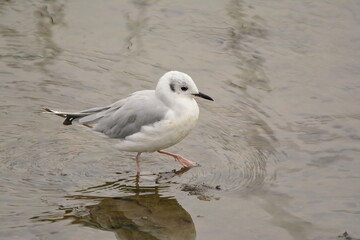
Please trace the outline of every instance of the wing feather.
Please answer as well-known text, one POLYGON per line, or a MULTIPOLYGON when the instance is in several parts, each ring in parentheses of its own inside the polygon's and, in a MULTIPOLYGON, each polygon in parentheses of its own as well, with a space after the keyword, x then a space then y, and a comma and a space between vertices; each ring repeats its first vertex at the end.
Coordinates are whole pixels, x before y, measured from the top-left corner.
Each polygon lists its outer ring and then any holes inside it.
POLYGON ((120 100, 110 105, 103 107, 97 107, 88 109, 78 112, 65 112, 53 110, 46 108, 43 109, 65 118, 63 125, 69 125, 76 123, 81 124, 93 128, 94 131, 100 132, 112 138, 117 138, 124 139, 124 138, 140 131, 143 126, 150 125, 164 118, 168 109, 156 96, 154 90, 145 90, 143 91, 139 91, 132 94, 128 97, 120 100))
POLYGON ((123 104, 115 109, 111 108, 101 114, 101 119, 99 119, 94 129, 94 130, 102 133, 112 138, 118 138, 122 139, 140 131, 143 126, 154 124, 164 118, 168 109, 161 101, 156 98, 154 90, 147 90, 135 93, 123 100, 123 104))

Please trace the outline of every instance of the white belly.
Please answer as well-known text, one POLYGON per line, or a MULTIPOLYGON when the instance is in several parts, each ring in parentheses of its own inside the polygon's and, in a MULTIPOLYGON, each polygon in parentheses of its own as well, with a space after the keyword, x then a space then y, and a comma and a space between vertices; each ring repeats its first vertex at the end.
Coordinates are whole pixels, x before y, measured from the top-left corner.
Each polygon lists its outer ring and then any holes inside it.
POLYGON ((117 146, 120 150, 132 152, 152 152, 163 149, 167 148, 179 142, 187 136, 196 124, 198 117, 199 111, 197 105, 195 101, 195 105, 190 109, 188 109, 180 114, 176 114, 175 112, 170 112, 166 118, 152 125, 142 127, 140 132, 127 137, 122 141, 117 146))

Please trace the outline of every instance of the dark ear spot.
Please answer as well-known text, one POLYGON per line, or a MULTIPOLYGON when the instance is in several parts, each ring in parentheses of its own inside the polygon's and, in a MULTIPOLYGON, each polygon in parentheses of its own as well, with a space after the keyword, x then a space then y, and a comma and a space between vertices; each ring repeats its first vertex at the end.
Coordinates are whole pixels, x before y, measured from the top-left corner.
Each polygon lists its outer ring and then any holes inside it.
POLYGON ((175 91, 175 87, 173 83, 170 83, 170 88, 174 93, 175 91))

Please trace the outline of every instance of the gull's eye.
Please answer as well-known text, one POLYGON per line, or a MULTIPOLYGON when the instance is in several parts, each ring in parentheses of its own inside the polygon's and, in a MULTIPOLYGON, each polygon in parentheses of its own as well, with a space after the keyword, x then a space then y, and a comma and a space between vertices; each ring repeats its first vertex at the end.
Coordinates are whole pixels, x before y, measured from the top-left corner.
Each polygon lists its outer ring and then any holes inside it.
POLYGON ((188 89, 188 87, 181 87, 182 92, 183 91, 187 91, 188 89))

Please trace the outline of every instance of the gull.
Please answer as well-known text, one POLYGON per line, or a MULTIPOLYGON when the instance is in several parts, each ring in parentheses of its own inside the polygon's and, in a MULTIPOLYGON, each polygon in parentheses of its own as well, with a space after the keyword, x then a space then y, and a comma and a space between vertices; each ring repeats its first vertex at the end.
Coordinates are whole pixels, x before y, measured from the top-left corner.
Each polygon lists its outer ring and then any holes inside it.
POLYGON ((63 124, 68 125, 77 124, 86 126, 90 128, 94 131, 102 134, 110 138, 119 139, 119 143, 115 146, 120 150, 130 152, 137 152, 136 159, 136 165, 137 175, 140 175, 140 155, 144 152, 156 152, 173 157, 181 164, 185 167, 193 167, 199 164, 186 159, 180 155, 164 151, 163 150, 178 143, 186 137, 194 127, 198 119, 199 113, 199 109, 194 97, 198 97, 213 101, 211 97, 199 91, 191 77, 185 73, 177 71, 169 71, 162 76, 158 82, 155 90, 144 90, 135 92, 128 96, 110 105, 103 107, 97 107, 77 112, 66 112, 58 111, 45 107, 44 110, 65 118, 63 124))

